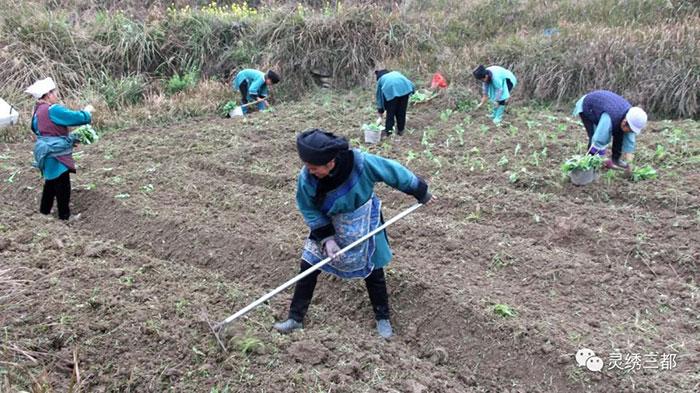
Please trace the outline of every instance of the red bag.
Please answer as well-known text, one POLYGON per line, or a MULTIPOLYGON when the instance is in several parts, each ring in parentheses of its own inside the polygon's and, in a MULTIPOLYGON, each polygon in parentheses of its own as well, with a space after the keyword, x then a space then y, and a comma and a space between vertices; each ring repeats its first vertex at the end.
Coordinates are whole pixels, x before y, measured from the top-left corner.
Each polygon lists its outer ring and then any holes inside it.
POLYGON ((433 75, 431 83, 431 89, 440 88, 445 88, 448 86, 447 82, 441 74, 441 73, 437 72, 433 75))

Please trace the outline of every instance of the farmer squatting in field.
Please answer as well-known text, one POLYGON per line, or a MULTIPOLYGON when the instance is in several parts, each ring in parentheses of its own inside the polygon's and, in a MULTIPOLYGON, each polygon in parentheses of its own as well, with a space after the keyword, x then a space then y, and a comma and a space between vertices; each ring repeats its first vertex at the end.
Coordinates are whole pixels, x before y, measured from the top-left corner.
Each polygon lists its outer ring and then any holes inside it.
POLYGON ((498 125, 502 122, 503 116, 512 91, 517 84, 517 80, 515 76, 511 71, 499 66, 484 67, 483 65, 479 65, 473 72, 473 76, 478 80, 482 81, 482 97, 481 102, 477 105, 477 109, 487 102, 487 100, 491 100, 495 106, 491 115, 493 122, 498 125))
MULTIPOLYGON (((311 232, 304 245, 300 267, 301 273, 327 257, 332 257, 343 248, 381 225, 381 201, 374 193, 374 183, 381 182, 412 196, 425 205, 431 198, 427 183, 397 162, 349 148, 348 141, 322 129, 312 129, 301 133, 297 138, 297 151, 304 165, 298 177, 296 198, 298 207, 311 232)), ((345 279, 364 278, 375 316, 378 333, 385 338, 391 337, 392 331, 384 268, 391 261, 392 255, 385 230, 321 267, 323 271, 345 279)), ((274 325, 275 329, 284 334, 303 327, 303 320, 311 301, 319 272, 318 270, 298 281, 296 285, 287 320, 274 325)))
POLYGON ((628 162, 632 161, 636 145, 636 137, 647 124, 647 113, 639 107, 633 107, 627 100, 615 93, 604 90, 598 90, 586 94, 578 100, 573 111, 573 115, 579 115, 588 135, 588 153, 594 155, 606 156, 606 147, 612 139, 612 159, 605 162, 607 168, 617 168, 630 169, 628 162), (620 159, 624 153, 625 160, 620 159))
MULTIPOLYGON (((239 91, 241 95, 242 105, 253 102, 257 102, 257 110, 264 110, 267 106, 264 100, 269 96, 269 88, 274 84, 280 83, 280 76, 270 69, 267 73, 253 69, 244 69, 236 74, 236 76, 232 82, 234 89, 239 91)), ((242 109, 244 114, 248 112, 248 107, 243 105, 242 109)))
POLYGON ((55 198, 57 202, 59 220, 67 220, 71 217, 69 205, 71 190, 70 173, 76 173, 75 161, 72 156, 72 147, 79 142, 75 136, 69 133, 69 128, 91 123, 93 107, 89 105, 80 111, 73 111, 59 104, 58 90, 52 78, 48 78, 37 81, 24 91, 30 94, 37 100, 34 108, 31 125, 32 130, 36 136, 36 141, 34 151, 35 165, 41 172, 45 180, 40 205, 40 213, 50 215, 55 198))
POLYGON ((376 92, 376 105, 379 116, 378 123, 381 122, 381 118, 386 110, 385 134, 388 136, 392 134, 395 122, 397 127, 397 133, 400 137, 405 129, 406 113, 410 95, 415 92, 415 86, 411 81, 398 71, 391 71, 384 69, 375 71, 377 81, 376 92))

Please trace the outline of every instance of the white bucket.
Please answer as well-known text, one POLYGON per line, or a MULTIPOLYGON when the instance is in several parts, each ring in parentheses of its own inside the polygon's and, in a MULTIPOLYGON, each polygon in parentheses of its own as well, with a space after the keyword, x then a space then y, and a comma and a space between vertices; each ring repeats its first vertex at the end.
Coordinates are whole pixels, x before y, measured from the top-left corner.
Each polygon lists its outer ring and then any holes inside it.
POLYGON ((1 98, 0 99, 0 127, 4 127, 16 124, 18 121, 19 114, 14 108, 1 98))
POLYGON ((244 116, 244 114, 241 106, 238 106, 230 111, 229 112, 229 117, 233 118, 234 117, 240 116, 244 116))
POLYGON ((364 130, 364 137, 365 143, 376 144, 380 142, 381 138, 381 131, 364 130))
POLYGON ((581 186, 586 185, 592 182, 597 179, 598 175, 596 171, 592 169, 587 170, 574 170, 569 173, 569 176, 573 184, 581 186))

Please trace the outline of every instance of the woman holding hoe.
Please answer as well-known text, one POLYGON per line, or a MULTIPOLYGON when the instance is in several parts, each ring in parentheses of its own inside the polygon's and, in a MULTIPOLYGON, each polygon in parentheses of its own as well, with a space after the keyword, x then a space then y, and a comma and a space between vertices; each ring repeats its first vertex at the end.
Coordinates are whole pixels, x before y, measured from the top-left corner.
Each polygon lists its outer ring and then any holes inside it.
MULTIPOLYGON (((392 255, 385 231, 381 231, 368 240, 340 255, 334 257, 341 249, 382 225, 381 201, 374 193, 374 183, 382 182, 417 199, 419 203, 426 204, 431 198, 427 183, 397 162, 349 148, 347 140, 322 129, 311 129, 300 134, 297 139, 297 151, 304 165, 298 177, 296 199, 298 207, 311 232, 304 246, 300 268, 301 273, 327 257, 334 258, 320 269, 343 279, 364 278, 375 316, 377 331, 382 338, 392 337, 389 306, 384 269, 390 262, 392 255)), ((278 332, 287 333, 303 327, 303 320, 310 304, 320 270, 317 270, 297 282, 287 320, 273 325, 278 332)))

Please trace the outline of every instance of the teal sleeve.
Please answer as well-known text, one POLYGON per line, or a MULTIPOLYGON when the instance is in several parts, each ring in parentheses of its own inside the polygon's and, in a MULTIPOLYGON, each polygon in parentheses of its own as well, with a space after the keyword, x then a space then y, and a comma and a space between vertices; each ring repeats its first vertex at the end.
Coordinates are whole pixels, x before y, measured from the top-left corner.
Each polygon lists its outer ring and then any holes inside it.
POLYGON ((610 142, 612 137, 612 123, 610 117, 607 113, 603 113, 597 125, 592 138, 592 145, 598 148, 603 148, 607 146, 610 142))
POLYGON ((266 97, 269 95, 269 91, 268 86, 264 83, 263 83, 258 95, 258 96, 262 97, 266 97))
POLYGON ((503 95, 503 88, 501 87, 499 87, 495 89, 495 93, 494 94, 495 97, 494 101, 499 101, 503 100, 501 98, 503 95))
POLYGON ((583 103, 586 96, 584 95, 576 102, 575 107, 572 113, 572 116, 576 116, 580 115, 583 111, 583 103))
POLYGON ((374 182, 383 182, 393 188, 411 195, 417 191, 419 181, 417 176, 398 162, 370 154, 365 154, 365 163, 370 179, 374 182))
POLYGON ((248 90, 248 95, 261 96, 262 94, 262 86, 263 86, 265 82, 264 78, 256 78, 251 84, 248 90))
POLYGON ((635 151, 636 147, 636 134, 632 132, 625 132, 623 137, 622 150, 623 153, 632 153, 635 151))
POLYGON ((306 175, 302 169, 302 173, 298 176, 297 185, 296 200, 297 206, 302 215, 304 220, 308 227, 312 230, 318 229, 331 223, 331 220, 316 207, 313 200, 313 196, 306 180, 306 175))
POLYGON ((39 136, 38 125, 38 121, 36 115, 35 115, 32 120, 31 129, 35 135, 39 136))
POLYGON ((48 113, 50 120, 54 123, 60 126, 73 127, 91 123, 91 116, 89 112, 83 111, 73 111, 57 104, 50 106, 48 113))
POLYGON ((383 111, 384 109, 384 99, 382 91, 382 86, 381 81, 377 81, 376 96, 376 107, 378 111, 383 111))

